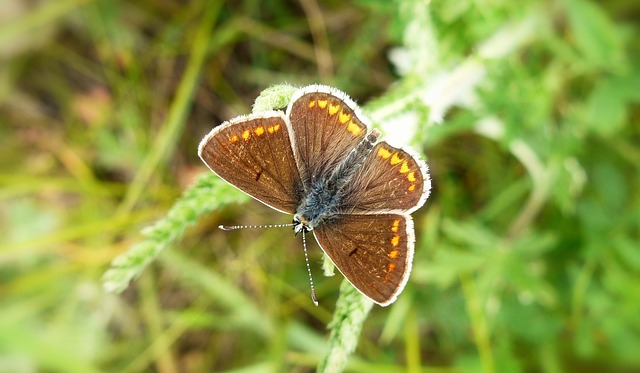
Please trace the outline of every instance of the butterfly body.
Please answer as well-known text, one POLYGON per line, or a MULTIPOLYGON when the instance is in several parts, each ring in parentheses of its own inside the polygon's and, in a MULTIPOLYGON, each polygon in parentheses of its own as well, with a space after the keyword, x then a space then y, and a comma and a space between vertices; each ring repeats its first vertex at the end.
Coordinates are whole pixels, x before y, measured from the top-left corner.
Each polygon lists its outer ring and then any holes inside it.
POLYGON ((313 181, 307 196, 303 198, 294 216, 294 229, 297 233, 303 230, 310 231, 316 226, 321 225, 324 221, 334 219, 338 214, 350 212, 340 210, 342 198, 349 183, 358 169, 362 164, 368 154, 372 149, 375 142, 380 135, 379 131, 374 130, 352 150, 349 154, 335 169, 328 177, 318 177, 313 181))
POLYGON ((369 124, 356 105, 343 93, 327 86, 311 85, 300 89, 294 94, 286 111, 270 111, 235 118, 213 129, 202 141, 199 148, 199 155, 211 170, 234 186, 261 202, 281 212, 293 214, 294 232, 312 232, 321 247, 347 279, 364 295, 383 306, 391 304, 404 287, 411 269, 415 238, 411 213, 421 206, 429 195, 430 183, 426 164, 410 150, 393 147, 379 139, 380 131, 369 131, 369 124))

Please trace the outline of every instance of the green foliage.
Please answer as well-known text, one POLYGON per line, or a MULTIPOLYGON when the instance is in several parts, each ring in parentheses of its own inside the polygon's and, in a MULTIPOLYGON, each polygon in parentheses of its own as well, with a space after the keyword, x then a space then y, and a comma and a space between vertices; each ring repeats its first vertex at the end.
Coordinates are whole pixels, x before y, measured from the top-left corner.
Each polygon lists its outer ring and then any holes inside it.
POLYGON ((373 305, 371 301, 362 296, 348 281, 342 281, 340 289, 340 296, 337 302, 332 321, 329 325, 331 332, 329 339, 329 350, 321 363, 318 367, 318 372, 338 372, 343 371, 346 365, 350 354, 355 351, 364 322, 373 305))
POLYGON ((259 97, 257 97, 253 106, 253 113, 277 109, 284 109, 288 104, 292 95, 297 89, 297 87, 289 85, 283 84, 281 85, 274 85, 262 91, 259 97))
POLYGON ((230 204, 247 200, 248 198, 225 182, 209 173, 200 177, 171 208, 165 217, 143 231, 144 240, 133 246, 126 252, 113 260, 111 268, 105 273, 103 285, 106 291, 121 292, 125 290, 131 280, 139 276, 148 264, 152 262, 162 251, 182 237, 186 228, 194 224, 205 215, 216 209, 221 209, 230 204))
POLYGON ((482 371, 635 371, 640 369, 640 176, 638 5, 635 1, 431 0, 288 2, 157 1, 147 2, 69 0, 52 2, 0 1, 0 348, 0 372, 286 371, 344 370, 353 372, 482 371), (258 92, 254 112, 285 106, 293 86, 312 83, 330 84, 352 95, 391 141, 412 145, 428 159, 434 183, 433 195, 415 216, 417 243, 413 272, 405 290, 392 307, 372 307, 344 283, 338 296, 342 276, 320 277, 320 253, 310 242, 310 253, 320 306, 311 303, 301 244, 288 230, 221 232, 217 224, 265 224, 287 222, 291 218, 267 210, 210 174, 195 154, 199 140, 216 124, 249 111, 258 92))

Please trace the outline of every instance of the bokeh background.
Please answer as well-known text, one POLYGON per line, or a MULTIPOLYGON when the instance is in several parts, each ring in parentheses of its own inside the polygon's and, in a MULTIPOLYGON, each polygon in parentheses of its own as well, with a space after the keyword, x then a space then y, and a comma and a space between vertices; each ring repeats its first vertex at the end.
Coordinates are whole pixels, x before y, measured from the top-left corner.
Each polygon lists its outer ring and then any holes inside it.
POLYGON ((170 247, 122 295, 104 292, 101 279, 111 260, 142 239, 141 229, 164 217, 174 202, 205 168, 196 155, 198 140, 216 124, 249 111, 255 97, 271 84, 329 84, 349 93, 392 132, 394 124, 413 137, 412 144, 429 161, 435 188, 425 207, 415 214, 418 241, 413 274, 403 294, 391 308, 373 307, 347 372, 640 372, 640 32, 640 3, 632 0, 522 0, 225 1, 1 0, 0 5, 0 372, 310 372, 321 359, 341 277, 325 278, 319 274, 320 250, 309 244, 321 306, 312 306, 300 240, 286 230, 220 232, 217 224, 287 223, 290 219, 254 202, 225 207, 203 219, 170 247))

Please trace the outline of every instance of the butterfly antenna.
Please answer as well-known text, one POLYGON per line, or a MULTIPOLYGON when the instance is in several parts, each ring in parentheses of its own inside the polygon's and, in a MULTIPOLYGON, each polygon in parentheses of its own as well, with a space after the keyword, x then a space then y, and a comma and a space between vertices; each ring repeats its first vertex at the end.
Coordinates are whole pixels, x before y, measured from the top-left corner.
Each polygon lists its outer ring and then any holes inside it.
MULTIPOLYGON (((223 225, 219 225, 218 228, 223 230, 228 231, 239 229, 252 228, 273 228, 292 227, 296 225, 294 222, 289 224, 284 224, 262 225, 237 225, 233 226, 223 225)), ((317 306, 319 305, 316 295, 308 256, 306 244, 306 231, 303 230, 303 247, 306 265, 310 282, 311 291, 311 295, 313 303, 317 306)))
POLYGON ((312 276, 308 257, 306 243, 306 231, 303 231, 302 240, 303 238, 303 247, 306 264, 310 282, 311 294, 312 300, 315 305, 316 306, 320 305, 319 304, 315 293, 314 284, 312 276))
POLYGON ((218 228, 227 231, 239 229, 252 228, 275 228, 290 227, 294 226, 293 222, 288 224, 284 224, 264 225, 237 225, 233 226, 223 225, 219 225, 218 228))

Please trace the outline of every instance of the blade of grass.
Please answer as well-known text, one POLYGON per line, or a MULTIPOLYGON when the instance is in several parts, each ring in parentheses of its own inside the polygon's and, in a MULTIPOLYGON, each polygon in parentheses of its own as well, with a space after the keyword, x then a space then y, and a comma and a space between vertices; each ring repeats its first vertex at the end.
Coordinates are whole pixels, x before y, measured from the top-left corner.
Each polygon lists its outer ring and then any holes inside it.
POLYGON ((493 356, 493 350, 491 345, 489 328, 478 292, 475 285, 475 281, 471 275, 467 274, 461 274, 460 280, 466 301, 467 309, 473 330, 474 339, 479 353, 482 366, 482 372, 487 373, 495 372, 495 368, 493 356))
POLYGON ((162 127, 157 139, 131 184, 129 189, 123 201, 117 210, 117 214, 126 214, 132 209, 140 198, 144 190, 159 164, 167 159, 174 151, 179 139, 179 135, 183 130, 186 116, 193 98, 194 93, 202 71, 210 42, 211 30, 221 7, 222 2, 215 2, 206 8, 197 32, 191 53, 191 57, 177 91, 176 97, 172 104, 166 121, 162 127))
POLYGON ((206 292, 210 297, 214 299, 217 306, 225 308, 229 313, 225 321, 227 326, 240 325, 262 337, 268 337, 273 335, 274 323, 258 306, 239 289, 231 284, 222 276, 197 262, 175 251, 168 250, 159 258, 163 263, 163 265, 174 270, 175 275, 183 281, 196 285, 206 292))
POLYGON ((0 47, 4 44, 21 37, 26 34, 33 32, 39 27, 56 22, 59 18, 89 2, 91 0, 69 0, 65 1, 59 1, 45 2, 43 6, 37 8, 35 11, 28 13, 23 17, 16 18, 0 27, 0 47))

